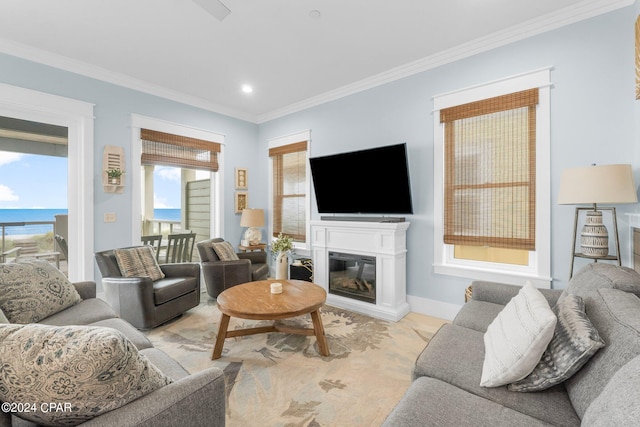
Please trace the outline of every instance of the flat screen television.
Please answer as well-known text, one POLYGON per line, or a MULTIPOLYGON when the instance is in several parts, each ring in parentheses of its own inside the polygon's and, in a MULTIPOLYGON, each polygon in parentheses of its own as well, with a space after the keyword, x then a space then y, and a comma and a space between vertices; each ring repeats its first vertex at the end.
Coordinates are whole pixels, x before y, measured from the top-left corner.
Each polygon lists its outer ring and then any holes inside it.
POLYGON ((310 158, 310 166, 318 209, 319 213, 342 214, 373 214, 377 215, 394 214, 413 214, 406 143, 331 155, 310 158))

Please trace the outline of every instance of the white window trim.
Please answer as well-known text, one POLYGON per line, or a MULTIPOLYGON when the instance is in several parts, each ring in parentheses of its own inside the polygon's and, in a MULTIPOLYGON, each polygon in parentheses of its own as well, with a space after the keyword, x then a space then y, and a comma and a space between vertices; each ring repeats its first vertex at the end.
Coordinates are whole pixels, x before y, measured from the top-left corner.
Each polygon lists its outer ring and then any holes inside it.
MULTIPOLYGON (((306 243, 294 242, 294 248, 299 254, 306 255, 310 254, 311 213, 310 191, 311 193, 311 180, 309 160, 311 149, 311 131, 307 130, 279 137, 268 140, 268 149, 274 148, 307 140, 306 161, 305 205, 306 243)), ((269 190, 268 194, 269 200, 270 212, 274 212, 273 199, 273 162, 270 157, 268 166, 269 186, 269 190)), ((273 241, 273 215, 270 215, 269 228, 269 242, 273 241)))
POLYGON ((434 96, 434 269, 435 273, 474 279, 522 285, 528 279, 537 287, 550 288, 552 279, 550 273, 550 173, 550 127, 550 76, 551 66, 543 69, 533 71, 448 93, 434 96), (440 123, 440 110, 451 107, 524 90, 539 87, 539 102, 536 113, 536 251, 530 251, 529 266, 523 266, 455 259, 453 255, 453 245, 447 245, 443 242, 444 176, 444 125, 440 123))
POLYGON ((93 258, 94 244, 94 154, 94 104, 0 83, 0 115, 4 116, 67 127, 68 131, 68 169, 67 186, 68 192, 69 258, 73 260, 68 266, 69 280, 74 281, 94 280, 94 262, 93 258))
POLYGON ((224 149, 225 135, 209 131, 136 114, 131 114, 132 173, 130 173, 132 190, 132 222, 131 226, 132 232, 132 245, 140 245, 139 237, 141 233, 141 224, 142 210, 140 202, 142 195, 141 157, 142 147, 140 136, 140 129, 142 128, 215 142, 221 144, 221 151, 218 155, 219 170, 210 174, 211 183, 210 188, 210 237, 224 237, 222 226, 224 219, 224 187, 223 183, 224 177, 224 149))

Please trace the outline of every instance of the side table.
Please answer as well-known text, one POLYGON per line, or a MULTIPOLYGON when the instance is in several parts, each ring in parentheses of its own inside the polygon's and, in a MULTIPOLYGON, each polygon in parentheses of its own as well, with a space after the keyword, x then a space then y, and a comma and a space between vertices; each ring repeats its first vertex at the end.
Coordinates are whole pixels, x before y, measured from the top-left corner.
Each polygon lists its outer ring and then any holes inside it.
POLYGON ((265 251, 266 247, 266 243, 259 243, 261 244, 247 246, 241 245, 238 246, 239 251, 245 252, 249 251, 265 251))

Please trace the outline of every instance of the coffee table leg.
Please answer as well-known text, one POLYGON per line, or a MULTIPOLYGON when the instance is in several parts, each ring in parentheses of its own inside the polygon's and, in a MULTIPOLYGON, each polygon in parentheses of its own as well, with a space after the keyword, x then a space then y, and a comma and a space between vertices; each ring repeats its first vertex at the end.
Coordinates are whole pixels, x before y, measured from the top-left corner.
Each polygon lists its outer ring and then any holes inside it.
POLYGON ((328 345, 324 331, 323 325, 319 310, 316 310, 310 313, 312 318, 315 333, 317 340, 319 351, 322 356, 329 356, 330 354, 328 345))
POLYGON ((224 342, 226 337, 228 325, 229 325, 230 316, 226 315, 227 314, 222 314, 220 321, 219 328, 217 336, 211 358, 213 360, 221 358, 224 342))

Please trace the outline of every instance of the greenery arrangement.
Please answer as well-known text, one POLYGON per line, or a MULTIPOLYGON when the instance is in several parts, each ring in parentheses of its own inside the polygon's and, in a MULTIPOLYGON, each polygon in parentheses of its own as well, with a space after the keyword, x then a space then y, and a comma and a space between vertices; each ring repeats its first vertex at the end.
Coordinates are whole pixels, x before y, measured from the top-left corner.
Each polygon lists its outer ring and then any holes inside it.
POLYGON ((279 233, 278 237, 273 242, 271 246, 271 251, 273 256, 276 257, 279 253, 291 251, 293 248, 293 237, 279 233))
POLYGON ((117 178, 121 177, 124 173, 125 172, 117 168, 115 169, 110 169, 106 170, 106 172, 109 178, 117 178))

